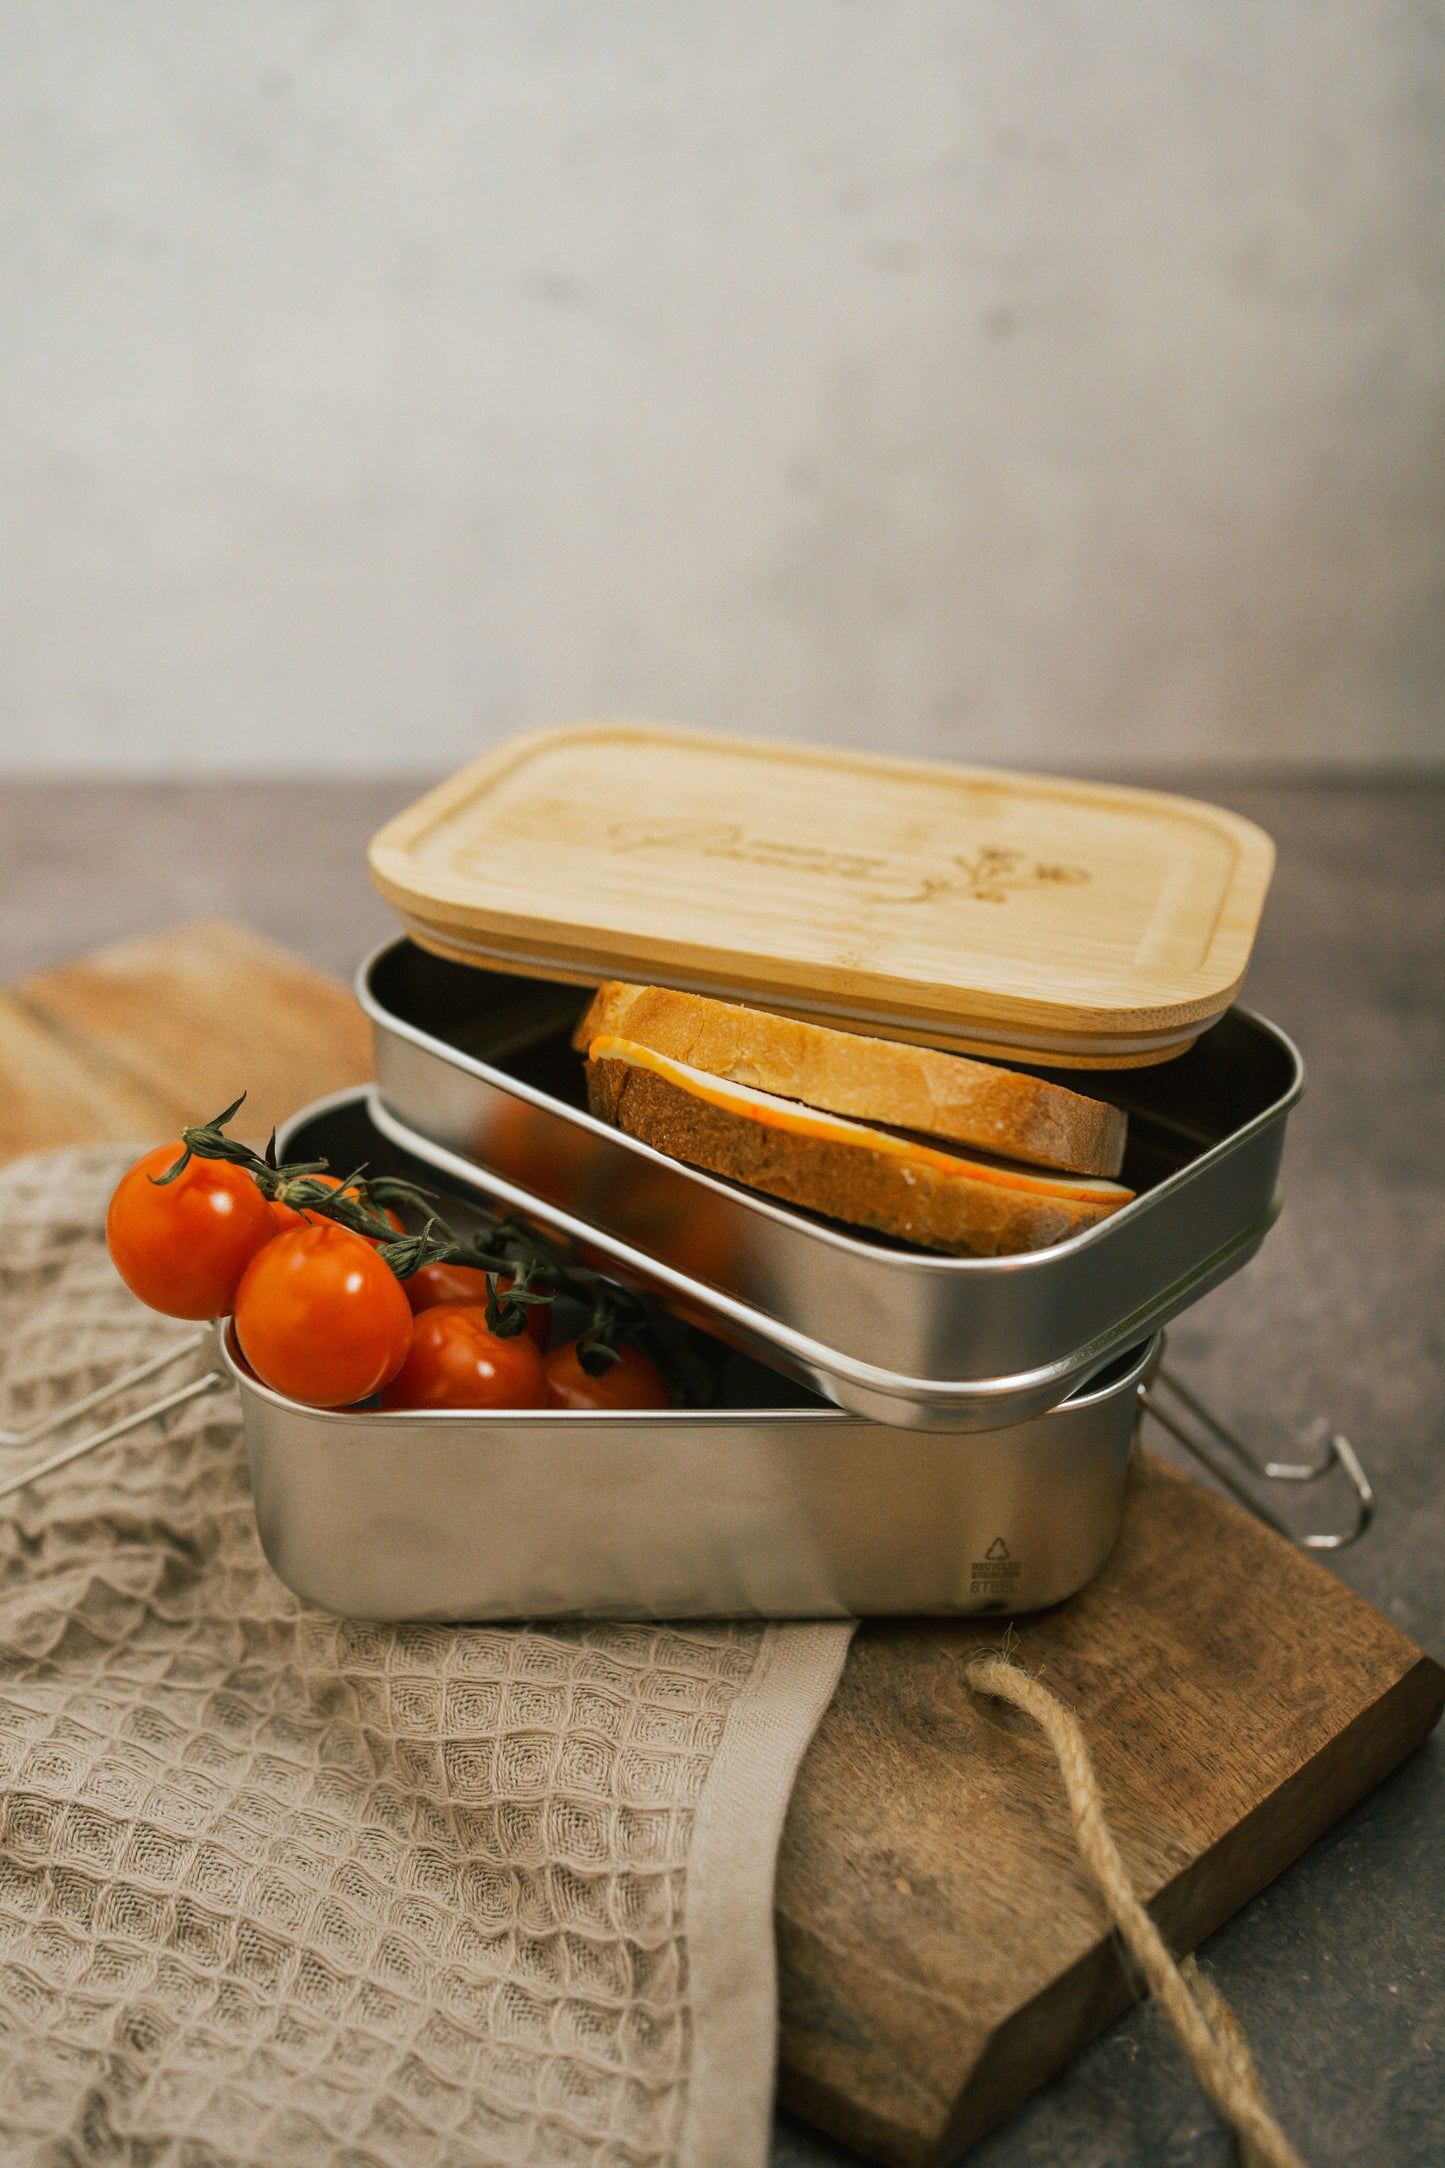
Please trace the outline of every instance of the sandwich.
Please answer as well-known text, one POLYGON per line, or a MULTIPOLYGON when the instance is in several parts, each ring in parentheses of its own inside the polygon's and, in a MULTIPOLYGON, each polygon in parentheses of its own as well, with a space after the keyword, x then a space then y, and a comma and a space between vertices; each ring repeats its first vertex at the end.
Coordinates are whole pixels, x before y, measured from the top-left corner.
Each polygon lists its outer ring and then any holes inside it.
POLYGON ((1134 1192, 1117 1182, 1126 1140, 1126 1117, 1119 1109, 1028 1074, 906 1043, 880 1040, 734 1004, 664 989, 609 982, 600 988, 573 1036, 585 1058, 591 1112, 663 1153, 791 1204, 919 1246, 948 1253, 996 1256, 1043 1248, 1093 1225, 1129 1202, 1134 1192))

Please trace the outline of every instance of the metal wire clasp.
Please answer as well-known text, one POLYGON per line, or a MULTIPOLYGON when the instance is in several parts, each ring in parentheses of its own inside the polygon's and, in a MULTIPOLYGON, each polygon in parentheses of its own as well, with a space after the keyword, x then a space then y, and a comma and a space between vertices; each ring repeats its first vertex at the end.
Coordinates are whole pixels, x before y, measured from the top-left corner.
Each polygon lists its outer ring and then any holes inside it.
POLYGON ((1374 1490, 1348 1438, 1321 1422, 1315 1428, 1326 1431, 1326 1449, 1312 1461, 1260 1461, 1237 1434, 1218 1419, 1178 1377, 1161 1363, 1140 1391, 1141 1407, 1242 1504, 1294 1544, 1315 1551, 1338 1551, 1356 1542, 1374 1519, 1374 1490), (1260 1501, 1219 1455, 1206 1448, 1200 1430, 1230 1453, 1256 1480, 1279 1483, 1314 1483, 1339 1467, 1346 1475, 1356 1496, 1353 1524, 1340 1531, 1298 1533, 1260 1501), (1181 1405, 1198 1429, 1190 1430, 1175 1412, 1159 1404, 1158 1393, 1161 1387, 1181 1405))
MULTIPOLYGON (((105 1444, 191 1400, 201 1397, 226 1382, 222 1371, 216 1368, 101 1429, 0 1482, 0 1499, 6 1498, 29 1484, 81 1458, 105 1444)), ((24 1430, 0 1430, 0 1446, 22 1446, 36 1443, 203 1347, 214 1344, 212 1328, 206 1328, 183 1339, 95 1391, 24 1430)))

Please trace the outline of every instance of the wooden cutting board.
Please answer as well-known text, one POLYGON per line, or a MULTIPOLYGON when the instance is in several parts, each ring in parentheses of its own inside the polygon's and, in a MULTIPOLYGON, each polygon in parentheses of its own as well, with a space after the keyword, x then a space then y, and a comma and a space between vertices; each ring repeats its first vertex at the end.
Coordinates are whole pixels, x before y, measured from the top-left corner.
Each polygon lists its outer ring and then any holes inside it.
MULTIPOLYGON (((1135 1995, 1073 1846, 1053 1758, 1027 1718, 972 1696, 961 1680, 967 1658, 1009 1632, 995 1620, 870 1622, 859 1630, 837 1694, 802 1765, 786 1824, 777 1879, 782 2101, 868 2156, 907 2168, 943 2163, 1005 2116, 1125 2007, 1135 1995)), ((1010 1630, 1018 1657, 1077 1708, 1092 1743, 1111 1820, 1131 1871, 1176 1949, 1191 1947, 1241 1906, 1420 1743, 1445 1702, 1445 1671, 1327 1572, 1241 1511, 1145 1455, 1137 1463, 1120 1541, 1104 1572, 1073 1600, 1010 1630)), ((364 1079, 371 1065, 366 1030, 345 988, 240 928, 207 924, 116 946, 0 994, 0 1158, 60 1144, 170 1135, 251 1087, 246 1132, 257 1139, 305 1101, 364 1079)))
POLYGON ((246 1141, 263 1147, 270 1132, 306 1101, 366 1080, 372 1074, 370 1030, 347 986, 242 926, 207 920, 116 944, 73 962, 32 975, 0 995, 0 1160, 67 1143, 162 1138, 219 1113, 245 1088, 248 1100, 232 1127, 246 1141))
MULTIPOLYGON (((859 1629, 840 1688, 801 1767, 785 1829, 777 1885, 784 2104, 882 2162, 942 2165, 998 2122, 1118 2015, 1137 1994, 1073 1844, 1053 1755, 1029 1719, 964 1687, 963 1665, 1003 1639, 997 1621, 871 1621, 859 1629)), ((1193 1947, 1250 1899, 1422 1741, 1445 1703, 1445 1671, 1367 1603, 1244 1511, 1147 1455, 1138 1456, 1119 1544, 1098 1578, 1066 1604, 1013 1625, 1015 1656, 1079 1712, 1091 1745, 1112 1827, 1134 1880, 1176 1952, 1193 1947)))

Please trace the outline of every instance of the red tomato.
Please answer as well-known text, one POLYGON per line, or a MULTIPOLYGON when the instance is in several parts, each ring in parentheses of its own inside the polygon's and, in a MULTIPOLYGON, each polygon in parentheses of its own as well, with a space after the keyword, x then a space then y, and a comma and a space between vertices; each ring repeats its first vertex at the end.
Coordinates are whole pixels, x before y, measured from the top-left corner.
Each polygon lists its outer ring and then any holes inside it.
MULTIPOLYGON (((303 1211, 276 1200, 271 1207, 279 1232, 291 1232, 306 1224, 321 1224, 325 1216, 312 1210, 303 1211)), ((385 1208, 379 1215, 388 1221, 399 1236, 405 1232, 402 1221, 394 1211, 385 1208)), ((325 1173, 308 1178, 317 1181, 329 1189, 336 1190, 341 1187, 341 1178, 325 1173)), ((346 1194, 355 1200, 357 1194, 355 1187, 348 1187, 346 1194)), ((362 1237, 371 1242, 376 1245, 373 1237, 362 1237)))
POLYGON ((369 1397, 390 1380, 405 1360, 411 1334, 412 1314, 397 1279, 367 1239, 324 1220, 275 1237, 251 1262, 235 1297, 235 1328, 244 1356, 264 1383, 286 1396, 317 1407, 340 1407, 369 1397))
POLYGON ((548 1406, 575 1409, 665 1409, 671 1406, 671 1397, 661 1371, 646 1355, 631 1345, 622 1345, 618 1359, 596 1377, 585 1371, 578 1357, 576 1340, 556 1346, 545 1359, 546 1397, 548 1406))
POLYGON ((247 1171, 226 1162, 193 1157, 175 1181, 160 1187, 154 1179, 176 1163, 185 1147, 179 1141, 152 1149, 123 1176, 112 1197, 105 1227, 112 1261, 127 1287, 150 1307, 174 1317, 201 1320, 230 1313, 241 1278, 255 1255, 276 1233, 271 1209, 247 1171))
POLYGON ((488 1329, 483 1308, 475 1302, 441 1303, 420 1311, 412 1326, 410 1349, 402 1366, 381 1394, 382 1406, 389 1410, 432 1408, 535 1408, 543 1404, 544 1378, 542 1359, 528 1333, 502 1338, 488 1329))
MULTIPOLYGON (((479 1303, 485 1306, 488 1294, 487 1275, 484 1270, 451 1262, 434 1262, 421 1267, 402 1283, 413 1312, 418 1313, 444 1303, 479 1303)), ((550 1330, 550 1305, 546 1303, 526 1304, 526 1329, 540 1350, 545 1351, 550 1330)), ((504 1295, 513 1283, 508 1276, 500 1275, 499 1289, 504 1295)))
POLYGON ((488 1293, 486 1272, 482 1269, 451 1262, 436 1261, 422 1266, 402 1283, 413 1312, 417 1313, 444 1303, 473 1302, 485 1304, 488 1293))

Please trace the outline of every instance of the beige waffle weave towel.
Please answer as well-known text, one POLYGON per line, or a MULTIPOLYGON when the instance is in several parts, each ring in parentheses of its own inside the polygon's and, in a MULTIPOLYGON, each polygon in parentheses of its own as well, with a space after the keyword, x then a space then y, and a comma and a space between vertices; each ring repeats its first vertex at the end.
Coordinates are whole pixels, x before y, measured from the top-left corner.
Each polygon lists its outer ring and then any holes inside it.
MULTIPOLYGON (((271 1574, 256 1543, 235 1402, 225 1392, 178 1410, 7 1501, 0 1531, 0 2159, 50 2168, 102 2162, 161 2168, 747 2168, 766 2159, 775 2024, 770 1892, 781 1820, 797 1762, 837 1680, 847 1625, 395 1627, 340 1621, 302 1605, 271 1574)), ((181 1329, 142 1310, 116 1281, 99 1238, 106 1197, 131 1154, 109 1148, 34 1157, 0 1172, 0 1425, 19 1429, 155 1352, 181 1329)), ((27 1460, 15 1447, 0 1450, 0 1476, 27 1460)))

